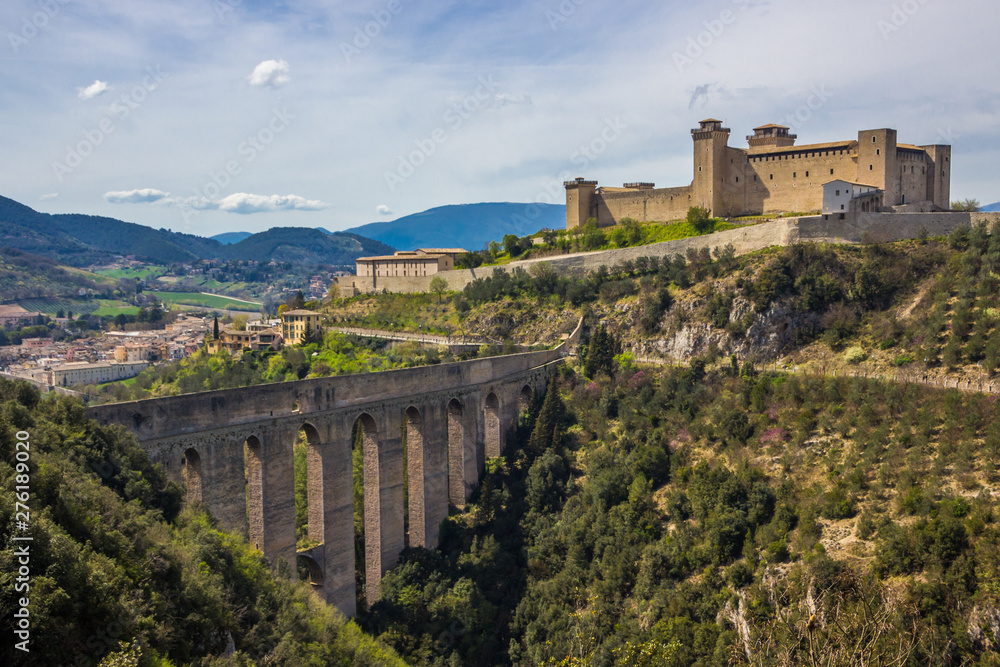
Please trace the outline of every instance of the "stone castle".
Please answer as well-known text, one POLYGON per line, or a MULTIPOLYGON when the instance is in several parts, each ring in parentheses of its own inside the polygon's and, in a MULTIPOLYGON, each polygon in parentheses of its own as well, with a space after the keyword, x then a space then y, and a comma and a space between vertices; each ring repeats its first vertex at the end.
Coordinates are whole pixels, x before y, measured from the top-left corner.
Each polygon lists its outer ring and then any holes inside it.
POLYGON ((898 143, 895 129, 860 130, 857 140, 795 146, 796 137, 786 126, 771 124, 755 128, 746 148, 729 147, 730 130, 718 119, 706 119, 692 133, 694 146, 693 181, 688 187, 655 188, 653 183, 629 183, 620 188, 599 187, 597 182, 580 178, 566 183, 567 229, 578 227, 593 217, 601 227, 619 223, 625 217, 644 222, 684 219, 690 206, 702 206, 715 218, 819 211, 823 209, 824 185, 837 180, 881 190, 881 211, 947 211, 950 204, 951 147, 947 145, 914 145, 898 143))

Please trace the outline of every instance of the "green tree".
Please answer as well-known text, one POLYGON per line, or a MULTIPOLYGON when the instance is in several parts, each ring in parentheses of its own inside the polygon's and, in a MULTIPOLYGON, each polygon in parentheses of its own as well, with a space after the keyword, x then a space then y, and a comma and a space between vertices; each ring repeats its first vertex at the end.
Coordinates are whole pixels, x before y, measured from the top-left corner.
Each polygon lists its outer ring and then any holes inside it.
POLYGON ((714 226, 713 222, 707 209, 700 206, 690 207, 687 213, 687 222, 699 233, 706 233, 712 230, 714 226))
POLYGON ((441 276, 434 276, 430 282, 430 290, 438 295, 439 303, 442 301, 442 296, 448 289, 448 283, 446 279, 441 276))
POLYGON ((980 203, 978 200, 969 198, 970 199, 961 200, 953 202, 951 206, 953 211, 974 212, 978 212, 980 208, 980 203))
POLYGON ((601 324, 595 329, 589 344, 584 369, 585 375, 592 378, 599 372, 603 371, 609 375, 614 375, 615 369, 614 357, 621 352, 619 341, 601 324))
POLYGON ((553 381, 548 388, 543 403, 528 441, 528 448, 536 457, 551 449, 559 450, 561 448, 567 420, 566 408, 559 393, 558 388, 553 381))
POLYGON ((218 316, 214 317, 213 332, 213 336, 215 340, 218 340, 220 336, 220 329, 219 325, 218 316))

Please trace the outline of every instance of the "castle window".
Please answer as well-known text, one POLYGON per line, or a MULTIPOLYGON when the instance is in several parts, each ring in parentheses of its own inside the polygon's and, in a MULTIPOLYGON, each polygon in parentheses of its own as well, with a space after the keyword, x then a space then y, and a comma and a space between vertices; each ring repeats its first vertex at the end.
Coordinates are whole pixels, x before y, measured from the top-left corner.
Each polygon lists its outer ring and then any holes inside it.
POLYGON ((757 182, 758 180, 758 178, 756 174, 754 177, 754 181, 757 182))
POLYGON ((840 190, 836 190, 836 194, 835 196, 839 197, 841 193, 841 191, 840 190))
POLYGON ((830 170, 830 175, 833 175, 834 174, 834 170, 832 167, 830 170))
POLYGON ((702 172, 702 168, 703 167, 699 166, 699 172, 702 172))
POLYGON ((873 171, 873 166, 874 165, 870 164, 870 171, 873 171))
POLYGON ((770 174, 770 180, 773 180, 773 174, 770 174))
POLYGON ((874 135, 872 138, 872 142, 875 143, 876 143, 876 138, 874 135))
POLYGON ((738 175, 735 179, 736 183, 739 183, 739 178, 738 175))
POLYGON ((810 174, 809 170, 808 172, 807 170, 805 173, 806 178, 808 178, 810 174))
POLYGON ((797 178, 797 172, 793 172, 793 178, 797 178))

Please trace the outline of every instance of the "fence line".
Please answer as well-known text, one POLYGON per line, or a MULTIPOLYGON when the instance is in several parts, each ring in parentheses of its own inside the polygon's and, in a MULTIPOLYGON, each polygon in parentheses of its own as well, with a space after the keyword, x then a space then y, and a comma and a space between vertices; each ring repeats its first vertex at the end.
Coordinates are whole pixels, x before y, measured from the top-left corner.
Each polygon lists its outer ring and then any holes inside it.
POLYGON ((498 345, 503 343, 485 337, 463 336, 446 336, 430 334, 419 334, 362 328, 334 327, 326 327, 330 330, 340 333, 365 337, 438 344, 445 345, 498 345))

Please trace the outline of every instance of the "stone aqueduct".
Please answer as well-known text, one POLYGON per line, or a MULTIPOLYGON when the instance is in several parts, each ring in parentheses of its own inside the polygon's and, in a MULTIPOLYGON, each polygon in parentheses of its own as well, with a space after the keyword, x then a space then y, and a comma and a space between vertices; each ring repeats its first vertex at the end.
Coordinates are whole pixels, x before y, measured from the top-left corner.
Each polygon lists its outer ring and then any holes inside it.
POLYGON ((281 559, 294 566, 298 555, 308 565, 314 591, 351 617, 356 611, 352 434, 356 424, 363 435, 366 599, 376 601, 380 577, 393 567, 405 546, 437 547, 440 523, 448 516, 449 505, 464 506, 488 458, 501 455, 507 434, 533 393, 542 391, 565 351, 564 345, 554 350, 360 375, 323 378, 91 407, 87 414, 103 424, 119 423, 133 431, 153 462, 161 463, 170 478, 185 484, 188 500, 201 500, 226 530, 243 533, 276 566, 281 559), (320 545, 297 555, 293 449, 301 430, 307 441, 308 528, 310 540, 320 545), (404 494, 407 498, 408 516, 404 518, 404 494))

